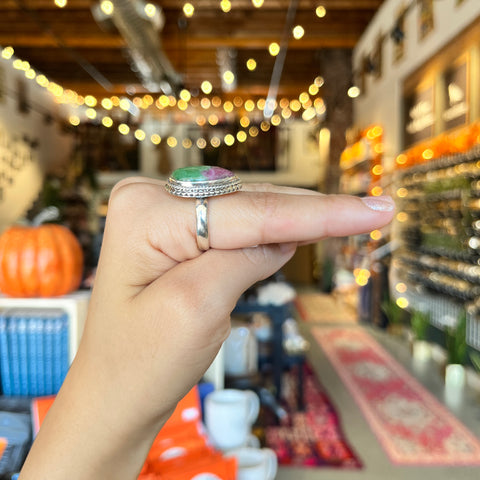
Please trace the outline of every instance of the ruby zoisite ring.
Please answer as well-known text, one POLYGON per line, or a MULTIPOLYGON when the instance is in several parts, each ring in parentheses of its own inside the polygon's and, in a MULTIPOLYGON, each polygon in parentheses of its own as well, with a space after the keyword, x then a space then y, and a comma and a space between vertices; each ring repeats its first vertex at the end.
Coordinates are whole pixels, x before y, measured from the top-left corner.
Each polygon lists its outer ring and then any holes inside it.
POLYGON ((192 166, 178 169, 172 172, 165 185, 166 191, 175 196, 196 199, 195 209, 196 217, 196 234, 197 246, 202 251, 207 251, 210 247, 209 241, 208 220, 208 197, 217 196, 233 193, 241 189, 242 185, 240 179, 229 170, 220 167, 210 166, 192 166))

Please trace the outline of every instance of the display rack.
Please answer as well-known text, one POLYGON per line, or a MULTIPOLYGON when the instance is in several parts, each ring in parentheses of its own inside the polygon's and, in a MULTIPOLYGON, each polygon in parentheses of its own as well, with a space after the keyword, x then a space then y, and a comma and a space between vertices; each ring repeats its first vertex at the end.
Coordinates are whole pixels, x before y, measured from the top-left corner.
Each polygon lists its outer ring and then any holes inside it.
POLYGON ((395 233, 401 243, 401 248, 393 255, 391 279, 393 284, 391 289, 398 296, 406 297, 411 308, 430 313, 431 324, 441 329, 454 325, 461 311, 466 309, 468 321, 467 344, 480 350, 480 148, 476 147, 468 152, 444 157, 412 167, 399 173, 396 182, 399 210, 395 233))

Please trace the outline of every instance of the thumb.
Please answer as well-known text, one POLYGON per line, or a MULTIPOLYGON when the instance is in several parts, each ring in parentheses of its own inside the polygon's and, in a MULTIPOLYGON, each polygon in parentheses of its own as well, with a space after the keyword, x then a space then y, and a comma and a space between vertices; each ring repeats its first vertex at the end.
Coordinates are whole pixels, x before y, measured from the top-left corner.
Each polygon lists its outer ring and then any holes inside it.
POLYGON ((164 298, 170 298, 169 304, 174 305, 179 317, 188 318, 197 318, 201 326, 204 322, 213 323, 215 318, 222 319, 229 316, 241 294, 254 283, 270 276, 280 269, 295 254, 296 243, 260 245, 248 248, 232 250, 220 250, 212 249, 193 259, 179 264, 164 274, 142 292, 142 296, 149 295, 154 305, 158 305, 159 294, 164 298))
MULTIPOLYGON (((183 262, 171 269, 143 290, 134 301, 137 306, 137 313, 140 318, 155 319, 150 326, 143 330, 142 351, 150 351, 152 355, 147 355, 148 363, 141 368, 155 370, 149 378, 158 378, 159 369, 172 387, 169 393, 177 400, 186 393, 185 385, 191 386, 201 377, 217 354, 224 340, 228 337, 230 330, 230 315, 240 295, 255 282, 266 278, 274 273, 294 255, 296 244, 273 244, 235 250, 218 250, 212 249, 191 260, 183 262)), ((135 337, 139 334, 137 326, 135 337)))
POLYGON ((169 346, 183 362, 193 361, 198 368, 207 367, 230 332, 230 315, 239 297, 249 286, 273 274, 285 264, 295 253, 296 244, 272 244, 236 250, 219 250, 211 249, 192 260, 183 262, 170 270, 140 293, 142 307, 148 313, 148 317, 156 317, 161 327, 154 330, 163 334, 169 331, 169 346))

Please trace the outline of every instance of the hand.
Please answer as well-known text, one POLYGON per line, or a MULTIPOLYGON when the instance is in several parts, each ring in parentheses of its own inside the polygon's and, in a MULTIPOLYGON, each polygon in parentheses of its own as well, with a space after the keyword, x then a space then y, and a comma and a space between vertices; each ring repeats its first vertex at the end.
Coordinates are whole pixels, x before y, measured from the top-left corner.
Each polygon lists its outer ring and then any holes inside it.
POLYGON ((179 400, 203 375, 230 331, 229 316, 242 292, 254 283, 271 275, 291 258, 297 245, 318 241, 327 236, 342 236, 370 231, 389 223, 393 214, 393 202, 387 198, 362 199, 348 196, 327 196, 306 190, 262 185, 246 185, 241 192, 209 199, 210 250, 201 253, 196 246, 194 200, 170 196, 163 187, 164 182, 142 178, 121 181, 112 191, 102 249, 85 330, 77 356, 61 391, 29 458, 21 479, 42 478, 40 473, 51 479, 135 478, 153 439, 179 400), (64 452, 62 467, 58 469, 58 452, 64 452), (82 444, 82 454, 71 458, 82 444), (50 449, 57 452, 55 456, 46 454, 50 449), (89 434, 95 436, 88 445, 89 434))

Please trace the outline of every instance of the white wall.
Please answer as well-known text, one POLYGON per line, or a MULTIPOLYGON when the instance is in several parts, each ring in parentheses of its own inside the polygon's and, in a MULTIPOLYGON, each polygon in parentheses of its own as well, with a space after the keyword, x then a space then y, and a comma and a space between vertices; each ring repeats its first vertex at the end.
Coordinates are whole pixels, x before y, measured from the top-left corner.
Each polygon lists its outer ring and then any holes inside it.
POLYGON ((53 100, 52 96, 33 81, 26 79, 22 71, 12 69, 12 60, 6 60, 0 57, 0 88, 1 92, 0 107, 0 231, 15 221, 25 213, 37 197, 42 185, 43 173, 46 167, 57 162, 62 162, 69 158, 73 138, 60 130, 58 121, 61 116, 60 108, 53 100), (21 113, 18 108, 18 80, 22 80, 25 87, 25 99, 31 107, 28 113, 21 113))
POLYGON ((372 53, 379 35, 384 33, 386 37, 383 45, 382 78, 374 79, 367 75, 366 92, 354 101, 354 125, 364 128, 374 123, 380 124, 384 130, 384 161, 387 166, 392 165, 393 160, 401 148, 401 113, 402 85, 404 80, 480 16, 480 0, 465 0, 458 6, 456 0, 434 0, 434 29, 423 40, 419 39, 418 30, 419 8, 417 2, 409 11, 406 17, 405 52, 403 58, 395 63, 393 57, 393 41, 389 35, 401 8, 410 2, 403 0, 387 0, 379 10, 355 48, 353 57, 354 71, 359 70, 363 57, 372 53))

